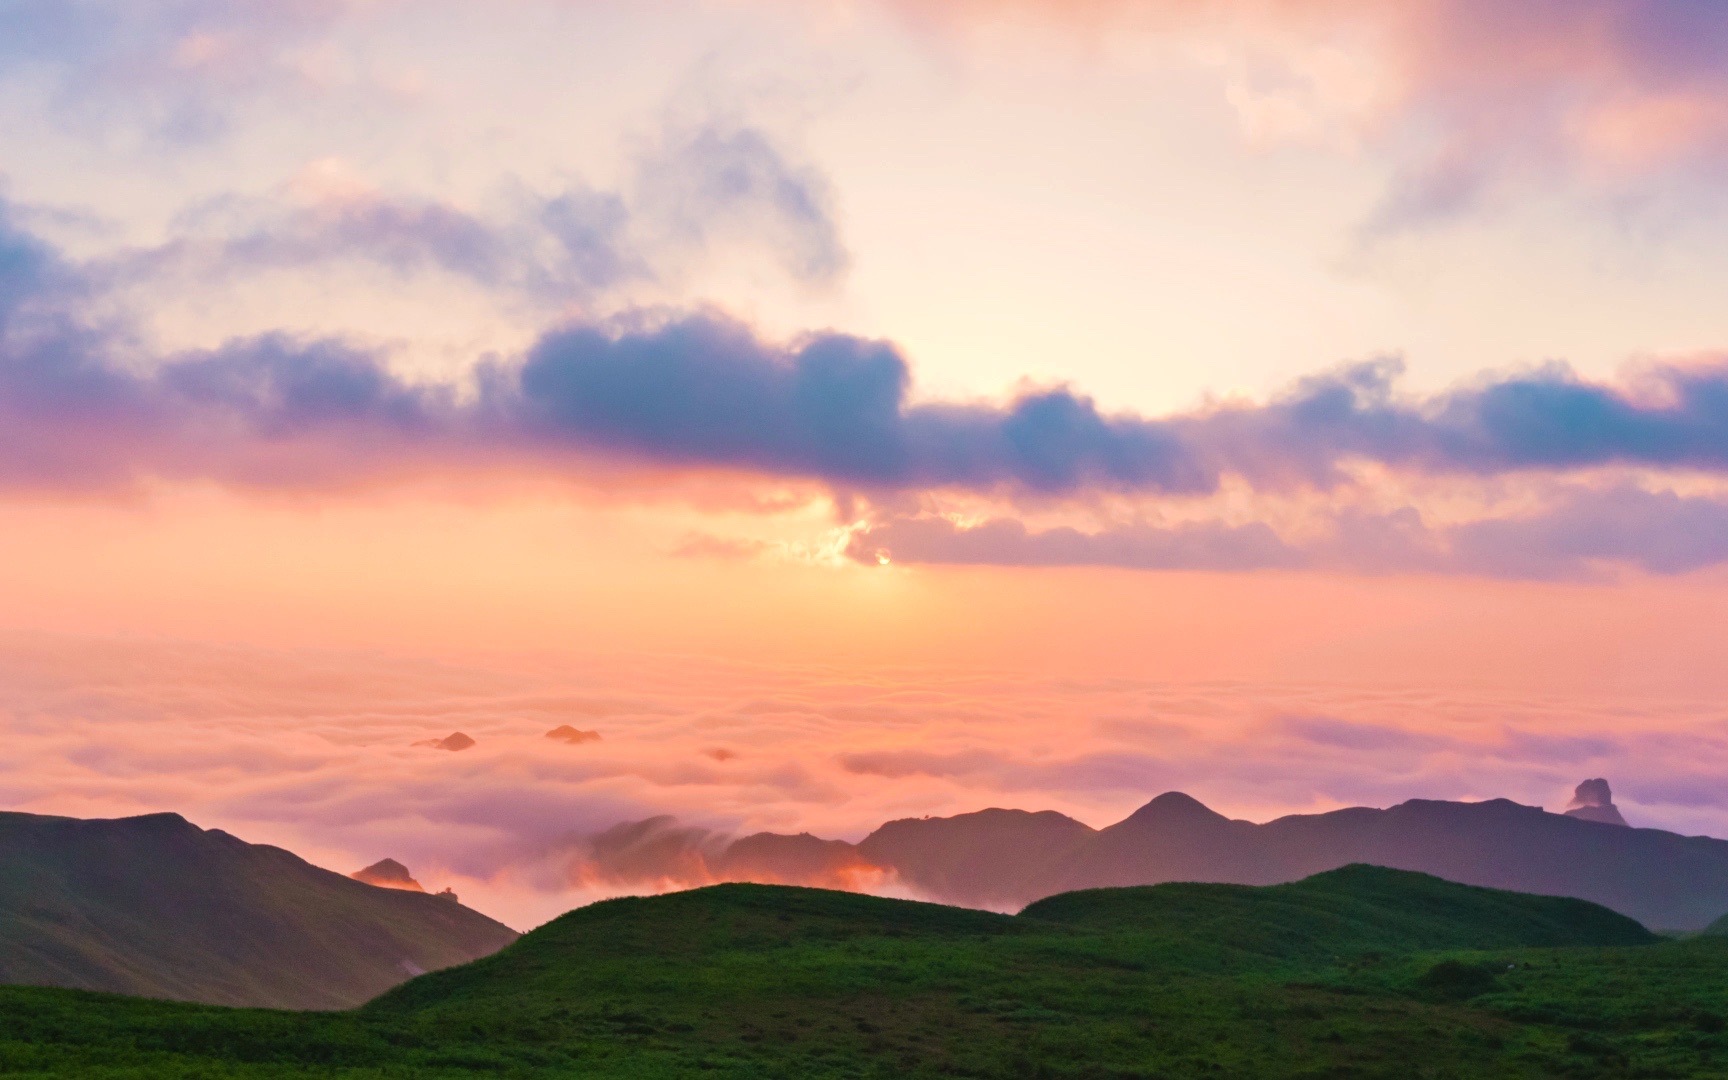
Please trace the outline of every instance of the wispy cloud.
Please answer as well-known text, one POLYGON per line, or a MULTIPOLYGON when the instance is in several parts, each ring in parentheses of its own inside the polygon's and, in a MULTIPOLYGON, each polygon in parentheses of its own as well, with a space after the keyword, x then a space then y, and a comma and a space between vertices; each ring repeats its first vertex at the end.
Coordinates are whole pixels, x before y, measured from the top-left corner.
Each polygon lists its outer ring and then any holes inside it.
POLYGON ((259 93, 288 88, 304 93, 318 89, 304 56, 355 5, 348 0, 172 0, 139 6, 120 0, 19 0, 0 9, 0 79, 38 77, 47 81, 53 106, 84 124, 100 127, 121 118, 159 138, 177 142, 201 142, 226 131, 241 100, 259 93))
POLYGON ((883 562, 1013 566, 1107 566, 1140 569, 1239 571, 1279 569, 1307 569, 1367 573, 1447 573, 1518 579, 1587 579, 1614 565, 1657 574, 1680 574, 1728 562, 1728 500, 1712 495, 1689 496, 1618 485, 1607 489, 1565 487, 1538 508, 1447 525, 1428 526, 1415 508, 1376 513, 1348 510, 1330 517, 1318 534, 1287 541, 1263 523, 1153 525, 1134 523, 1087 532, 1067 526, 1034 531, 1013 518, 963 525, 943 516, 886 517, 852 533, 847 554, 867 566, 883 562))
POLYGON ((1620 192, 1654 174, 1686 172, 1704 180, 1728 155, 1728 71, 1719 60, 1728 45, 1728 9, 1705 0, 1548 0, 1511 4, 1487 0, 1235 0, 1197 5, 1174 0, 1022 0, 1008 4, 965 0, 876 0, 929 25, 989 23, 1029 15, 1091 34, 1134 32, 1201 37, 1224 62, 1227 98, 1255 138, 1333 138, 1341 131, 1355 144, 1369 146, 1392 161, 1392 184, 1367 224, 1371 233, 1397 230, 1448 218, 1492 200, 1510 186, 1524 190, 1570 177, 1620 192))
POLYGON ((811 288, 833 285, 849 265, 826 180, 818 171, 791 159, 766 133, 742 124, 712 120, 702 123, 667 122, 657 138, 639 152, 624 184, 612 191, 574 184, 547 193, 510 185, 486 206, 468 206, 379 189, 336 158, 317 161, 269 196, 223 196, 202 201, 179 214, 166 241, 122 251, 79 267, 91 287, 112 291, 137 286, 195 289, 272 271, 315 271, 353 263, 368 264, 407 278, 438 272, 553 312, 594 311, 635 288, 664 285, 720 250, 759 252, 793 280, 811 288))

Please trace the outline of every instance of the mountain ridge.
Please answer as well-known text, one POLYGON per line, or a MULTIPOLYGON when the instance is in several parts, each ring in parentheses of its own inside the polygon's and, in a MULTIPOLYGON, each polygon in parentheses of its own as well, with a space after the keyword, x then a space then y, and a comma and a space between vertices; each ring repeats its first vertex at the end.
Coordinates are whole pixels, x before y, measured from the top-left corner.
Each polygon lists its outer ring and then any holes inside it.
POLYGON ((248 843, 221 830, 200 828, 178 814, 161 813, 114 819, 88 819, 0 812, 0 982, 75 988, 226 1005, 334 1009, 358 1004, 413 976, 486 956, 519 936, 512 930, 447 898, 370 885, 313 865, 282 848, 248 843))
MULTIPOLYGON (((1313 814, 1288 815, 1263 823, 1229 819, 1182 792, 1165 792, 1114 824, 1098 829, 1056 812, 993 808, 947 817, 905 818, 886 822, 849 849, 863 864, 877 868, 930 900, 1012 911, 1048 896, 1079 889, 1149 885, 1175 880, 1273 886, 1359 862, 1424 873, 1465 884, 1589 900, 1665 930, 1700 930, 1728 912, 1728 840, 1680 835, 1574 813, 1555 813, 1502 798, 1471 802, 1411 798, 1387 808, 1353 807, 1313 814)), ((1612 807, 1605 781, 1600 783, 1598 805, 1612 807)), ((799 881, 792 868, 770 880, 799 881)), ((755 867, 770 876, 774 867, 758 857, 755 867)), ((762 853, 771 833, 751 838, 762 853)), ((844 859, 847 849, 829 848, 829 858, 844 859)))

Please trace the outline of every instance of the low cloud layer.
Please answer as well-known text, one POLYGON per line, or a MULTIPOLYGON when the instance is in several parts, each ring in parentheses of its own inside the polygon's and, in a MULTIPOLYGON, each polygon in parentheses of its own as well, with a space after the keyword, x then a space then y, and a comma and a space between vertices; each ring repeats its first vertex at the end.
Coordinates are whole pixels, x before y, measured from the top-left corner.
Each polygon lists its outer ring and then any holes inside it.
POLYGON ((896 884, 828 840, 856 841, 884 820, 1006 807, 1057 810, 1102 827, 1166 790, 1184 790, 1227 813, 1257 819, 1347 805, 1388 805, 1409 798, 1511 798, 1560 810, 1582 777, 1608 776, 1628 817, 1643 825, 1728 836, 1728 807, 1719 780, 1728 758, 1723 711, 1706 701, 1424 690, 1347 690, 1322 685, 1091 680, 980 671, 841 671, 612 655, 482 668, 387 656, 36 638, 0 643, 0 807, 94 817, 172 810, 253 841, 281 844, 339 872, 394 858, 431 890, 449 886, 480 909, 527 927, 595 897, 745 878, 893 891, 896 884), (604 724, 606 739, 575 747, 548 741, 543 733, 564 721, 604 724), (478 741, 462 754, 428 752, 409 744, 460 727, 478 741), (706 754, 720 736, 741 752, 723 761, 706 754))

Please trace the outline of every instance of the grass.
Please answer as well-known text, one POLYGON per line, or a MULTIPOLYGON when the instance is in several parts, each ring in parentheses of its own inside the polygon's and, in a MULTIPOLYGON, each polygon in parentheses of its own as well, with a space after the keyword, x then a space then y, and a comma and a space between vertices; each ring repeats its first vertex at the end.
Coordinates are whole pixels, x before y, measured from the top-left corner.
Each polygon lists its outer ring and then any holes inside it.
POLYGON ((316 1013, 234 1010, 44 989, 0 988, 0 1075, 53 1077, 474 1077, 1053 1078, 1322 1077, 1349 1078, 1728 1077, 1728 938, 1661 941, 1625 918, 1581 902, 1468 888, 1417 875, 1357 866, 1277 888, 1179 885, 1073 893, 1038 903, 1018 917, 815 890, 735 884, 661 897, 609 901, 572 912, 486 960, 415 979, 354 1012, 316 1013))

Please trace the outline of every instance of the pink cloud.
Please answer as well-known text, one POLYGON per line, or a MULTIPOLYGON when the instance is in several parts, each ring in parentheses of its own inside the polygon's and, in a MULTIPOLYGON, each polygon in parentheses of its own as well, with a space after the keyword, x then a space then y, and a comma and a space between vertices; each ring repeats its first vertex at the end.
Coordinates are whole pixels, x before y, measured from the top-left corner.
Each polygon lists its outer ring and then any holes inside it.
MULTIPOLYGON (((1392 228, 1464 209, 1507 181, 1578 171, 1612 183, 1660 169, 1708 164, 1728 153, 1728 72, 1719 59, 1728 49, 1728 8, 1692 0, 1535 0, 1523 4, 1482 0, 1229 0, 1198 5, 1175 0, 1022 0, 1005 4, 966 0, 883 0, 890 6, 929 26, 997 22, 1019 15, 1069 25, 1084 33, 1200 34, 1256 58, 1269 89, 1236 88, 1234 101, 1287 112, 1328 108, 1329 66, 1315 62, 1317 53, 1368 65, 1372 88, 1351 85, 1339 107, 1357 137, 1393 156, 1400 171, 1376 221, 1392 228)), ((1299 132, 1312 126, 1288 117, 1276 126, 1299 132)))

